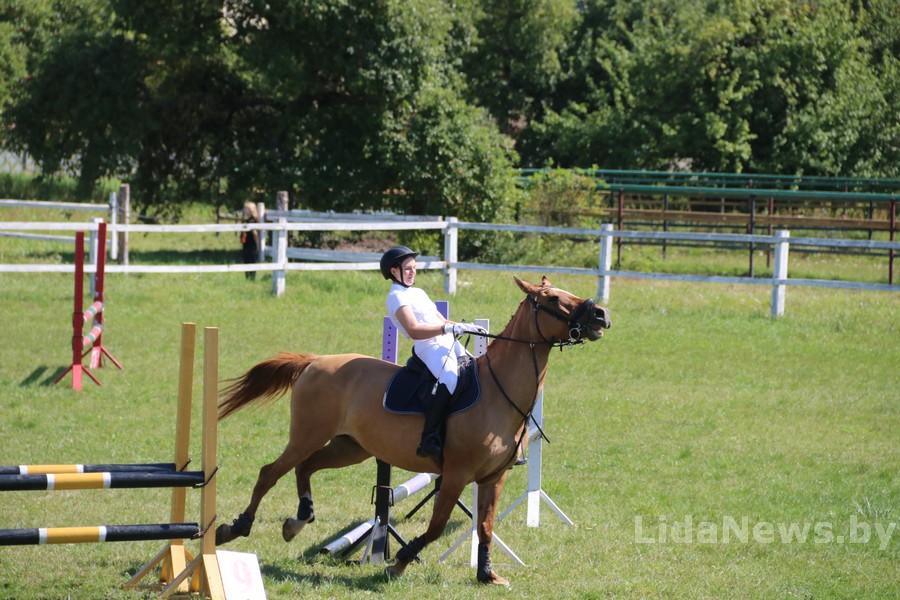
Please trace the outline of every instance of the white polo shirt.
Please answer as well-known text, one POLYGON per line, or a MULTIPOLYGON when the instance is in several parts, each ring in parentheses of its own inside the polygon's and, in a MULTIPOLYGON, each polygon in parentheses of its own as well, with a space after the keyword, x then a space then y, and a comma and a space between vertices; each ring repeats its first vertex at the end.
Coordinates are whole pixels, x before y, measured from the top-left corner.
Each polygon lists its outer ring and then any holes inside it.
POLYGON ((424 324, 440 324, 444 322, 438 318, 439 313, 436 306, 422 289, 414 287, 407 288, 394 282, 389 290, 386 301, 387 314, 397 329, 402 332, 405 337, 411 338, 396 317, 397 311, 404 306, 409 306, 417 322, 424 324))
MULTIPOLYGON (((426 365, 439 382, 445 384, 451 393, 455 390, 458 378, 457 358, 466 353, 465 349, 454 337, 451 332, 426 339, 414 340, 413 344, 416 354, 426 365)), ((404 306, 409 306, 417 322, 424 324, 440 324, 444 322, 436 306, 422 289, 413 287, 407 288, 394 282, 388 293, 386 301, 387 313, 392 322, 405 337, 411 338, 396 318, 397 311, 404 306)))

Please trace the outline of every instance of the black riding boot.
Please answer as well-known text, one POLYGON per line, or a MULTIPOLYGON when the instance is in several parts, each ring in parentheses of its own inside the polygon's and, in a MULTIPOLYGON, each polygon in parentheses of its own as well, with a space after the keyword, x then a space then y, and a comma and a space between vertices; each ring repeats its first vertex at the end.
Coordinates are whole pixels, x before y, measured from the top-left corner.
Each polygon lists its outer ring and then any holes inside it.
POLYGON ((444 384, 439 384, 434 393, 427 401, 425 420, 421 441, 416 451, 418 456, 434 458, 440 462, 442 454, 442 445, 441 426, 452 396, 452 394, 444 384))

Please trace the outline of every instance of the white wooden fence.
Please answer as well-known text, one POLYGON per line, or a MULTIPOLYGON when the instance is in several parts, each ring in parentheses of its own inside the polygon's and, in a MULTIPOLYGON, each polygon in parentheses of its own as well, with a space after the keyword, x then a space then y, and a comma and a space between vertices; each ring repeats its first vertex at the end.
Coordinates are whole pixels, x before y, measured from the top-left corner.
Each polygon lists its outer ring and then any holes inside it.
MULTIPOLYGON (((127 223, 130 217, 130 188, 127 183, 119 187, 119 193, 114 192, 110 193, 109 201, 105 204, 44 201, 13 199, 0 199, 0 208, 32 208, 67 211, 79 211, 102 212, 108 215, 106 221, 114 228, 120 221, 127 223), (122 195, 122 202, 118 200, 122 195)), ((12 237, 45 241, 74 242, 74 237, 4 231, 0 227, 0 237, 12 237)), ((112 234, 112 238, 107 245, 112 259, 117 261, 121 252, 127 265, 127 231, 126 233, 112 234)), ((84 228, 79 228, 74 231, 80 231, 84 228)), ((92 231, 96 231, 95 225, 92 231)))
MULTIPOLYGON (((109 224, 110 233, 186 233, 235 232, 255 230, 273 232, 272 261, 249 264, 175 266, 161 265, 107 264, 106 271, 112 273, 181 273, 273 271, 273 293, 279 296, 285 293, 286 272, 318 270, 378 270, 377 255, 361 254, 357 260, 350 253, 330 254, 324 250, 309 258, 332 259, 328 262, 290 262, 287 245, 288 231, 371 231, 438 230, 444 234, 444 257, 421 257, 419 269, 443 269, 445 291, 452 295, 456 293, 457 271, 462 270, 478 270, 572 274, 598 277, 598 297, 605 302, 609 300, 612 279, 617 277, 715 283, 765 285, 772 287, 771 315, 783 316, 786 287, 792 285, 900 292, 900 285, 811 279, 793 279, 788 276, 790 246, 900 250, 900 242, 811 238, 791 238, 789 231, 777 231, 773 236, 763 235, 635 231, 618 231, 608 224, 596 229, 585 229, 460 222, 453 218, 437 221, 374 220, 291 222, 279 217, 276 223, 178 225, 109 224), (612 270, 612 243, 614 238, 705 241, 771 245, 775 250, 774 272, 771 278, 708 276, 612 270), (599 241, 597 268, 576 268, 567 266, 475 263, 458 261, 458 236, 460 230, 528 232, 528 233, 591 236, 599 241)), ((0 222, 0 231, 60 231, 97 230, 97 223, 42 223, 0 222)), ((20 265, 0 264, 0 272, 73 272, 73 265, 20 265)), ((90 272, 94 267, 86 266, 86 271, 90 272)))

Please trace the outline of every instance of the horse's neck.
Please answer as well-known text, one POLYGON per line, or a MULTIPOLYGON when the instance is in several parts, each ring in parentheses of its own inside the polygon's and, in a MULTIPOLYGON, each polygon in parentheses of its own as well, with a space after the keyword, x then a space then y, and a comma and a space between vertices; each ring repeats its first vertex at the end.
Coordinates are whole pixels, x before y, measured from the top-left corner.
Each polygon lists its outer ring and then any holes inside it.
POLYGON ((504 391, 523 413, 529 414, 545 379, 550 351, 550 346, 542 341, 540 334, 537 330, 531 312, 523 302, 497 340, 488 346, 486 359, 490 361, 490 367, 504 391))

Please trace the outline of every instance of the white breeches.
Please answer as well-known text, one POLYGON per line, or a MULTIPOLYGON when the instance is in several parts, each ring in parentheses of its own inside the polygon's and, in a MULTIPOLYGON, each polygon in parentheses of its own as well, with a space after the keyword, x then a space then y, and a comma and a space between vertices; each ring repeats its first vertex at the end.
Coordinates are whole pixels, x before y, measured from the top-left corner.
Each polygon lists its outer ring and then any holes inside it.
POLYGON ((423 340, 418 340, 414 342, 415 353, 426 365, 430 371, 437 379, 438 383, 445 385, 452 395, 455 391, 458 380, 458 357, 466 356, 466 349, 450 333, 423 340))

